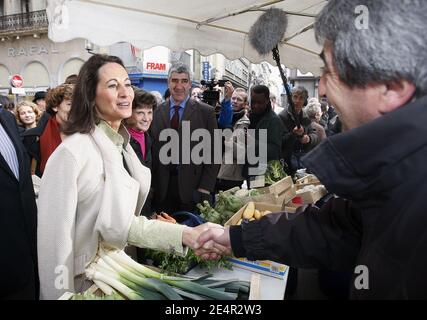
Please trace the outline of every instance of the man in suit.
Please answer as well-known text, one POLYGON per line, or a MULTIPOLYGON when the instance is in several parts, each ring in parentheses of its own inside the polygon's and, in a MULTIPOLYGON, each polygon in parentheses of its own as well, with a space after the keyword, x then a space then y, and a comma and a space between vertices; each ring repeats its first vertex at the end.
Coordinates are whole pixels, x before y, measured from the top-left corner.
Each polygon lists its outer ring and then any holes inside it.
POLYGON ((0 237, 0 250, 2 257, 0 267, 0 299, 38 299, 37 253, 36 248, 37 209, 31 176, 28 156, 20 140, 17 124, 13 115, 5 110, 0 110, 0 224, 1 228, 0 237))
POLYGON ((154 190, 154 204, 157 211, 163 211, 171 213, 178 211, 186 211, 195 212, 196 204, 206 200, 211 201, 211 193, 214 189, 219 167, 214 161, 213 139, 214 130, 218 128, 214 109, 208 105, 190 98, 191 80, 190 70, 186 65, 179 63, 170 67, 168 78, 168 84, 171 95, 169 100, 163 103, 154 113, 151 129, 151 135, 153 139, 153 169, 152 182, 154 190), (172 144, 172 148, 179 151, 179 156, 168 164, 162 153, 170 142, 161 140, 161 132, 166 129, 171 129, 179 135, 179 144, 172 144), (196 164, 188 152, 201 143, 206 147, 211 146, 210 151, 206 158, 210 158, 210 161, 205 160, 200 164, 196 164), (196 129, 203 129, 207 131, 212 141, 191 141, 190 136, 196 129), (188 150, 183 144, 191 147, 188 150))

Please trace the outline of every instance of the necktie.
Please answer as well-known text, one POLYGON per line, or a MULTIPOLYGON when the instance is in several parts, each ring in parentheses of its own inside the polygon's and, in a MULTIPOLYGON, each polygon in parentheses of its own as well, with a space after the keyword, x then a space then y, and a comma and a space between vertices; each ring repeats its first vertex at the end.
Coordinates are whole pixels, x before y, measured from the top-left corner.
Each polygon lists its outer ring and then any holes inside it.
POLYGON ((175 111, 172 118, 171 119, 171 128, 173 129, 178 130, 179 126, 179 112, 180 106, 174 106, 175 111))

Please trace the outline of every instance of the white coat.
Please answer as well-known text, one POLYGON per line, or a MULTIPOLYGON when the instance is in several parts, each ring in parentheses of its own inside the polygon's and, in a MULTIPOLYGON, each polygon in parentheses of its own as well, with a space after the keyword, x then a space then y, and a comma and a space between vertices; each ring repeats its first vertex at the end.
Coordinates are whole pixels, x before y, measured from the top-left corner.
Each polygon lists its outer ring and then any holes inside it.
MULTIPOLYGON (((123 149, 123 157, 132 176, 124 169, 122 156, 114 144, 101 129, 96 127, 92 134, 74 134, 65 139, 49 159, 40 185, 38 216, 38 259, 40 282, 40 299, 57 299, 65 292, 75 292, 81 290, 78 278, 82 278, 86 268, 96 255, 99 241, 122 250, 127 244, 130 226, 141 210, 149 191, 151 179, 150 170, 142 165, 130 145, 126 143, 123 149)), ((143 218, 144 222, 143 234, 147 242, 139 245, 165 250, 173 248, 182 248, 182 230, 168 224, 143 218), (176 237, 164 237, 172 232, 176 237)))

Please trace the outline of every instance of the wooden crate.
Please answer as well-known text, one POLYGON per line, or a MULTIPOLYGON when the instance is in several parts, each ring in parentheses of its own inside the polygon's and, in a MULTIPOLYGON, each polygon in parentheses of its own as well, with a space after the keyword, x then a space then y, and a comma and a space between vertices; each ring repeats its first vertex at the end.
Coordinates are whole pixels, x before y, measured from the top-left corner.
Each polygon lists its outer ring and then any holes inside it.
MULTIPOLYGON (((273 212, 281 212, 282 210, 282 206, 280 205, 265 203, 254 202, 255 206, 255 209, 262 211, 266 211, 267 210, 273 212)), ((236 225, 241 218, 242 220, 242 217, 243 213, 247 206, 247 204, 244 206, 236 213, 224 224, 225 226, 236 225)))
POLYGON ((321 198, 327 194, 327 190, 322 185, 318 185, 316 189, 314 190, 308 190, 304 192, 301 192, 302 189, 298 190, 296 195, 302 198, 304 204, 313 204, 320 200, 321 198))
POLYGON ((268 192, 274 194, 278 196, 282 193, 288 189, 293 186, 293 182, 292 177, 288 176, 281 180, 267 187, 263 188, 264 189, 268 190, 268 192))
MULTIPOLYGON (((272 261, 266 260, 254 261, 250 261, 245 258, 237 258, 233 257, 228 260, 235 266, 244 269, 252 271, 258 273, 281 279, 285 279, 289 267, 283 264, 272 261)), ((266 211, 267 210, 272 212, 271 214, 282 211, 282 205, 277 205, 266 203, 261 203, 255 202, 255 209, 262 211, 266 211)), ((247 205, 245 205, 234 215, 225 223, 225 227, 226 226, 236 225, 242 217, 244 211, 247 205)))
POLYGON ((310 174, 298 180, 297 180, 295 184, 296 184, 297 190, 301 189, 308 185, 320 185, 321 183, 316 176, 310 174))

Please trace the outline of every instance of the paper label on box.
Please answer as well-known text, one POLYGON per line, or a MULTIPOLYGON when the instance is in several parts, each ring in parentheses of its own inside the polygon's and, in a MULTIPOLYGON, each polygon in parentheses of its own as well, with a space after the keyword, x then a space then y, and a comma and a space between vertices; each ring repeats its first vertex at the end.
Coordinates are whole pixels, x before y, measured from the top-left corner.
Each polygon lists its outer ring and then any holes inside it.
POLYGON ((270 276, 281 279, 285 278, 288 268, 288 266, 270 261, 249 261, 244 258, 230 258, 229 260, 237 267, 238 267, 252 271, 270 276))

